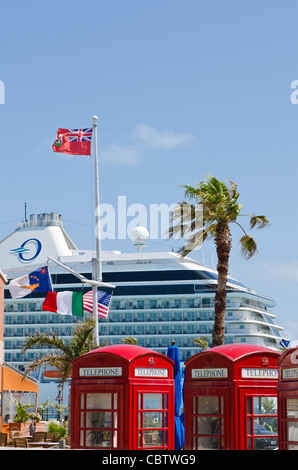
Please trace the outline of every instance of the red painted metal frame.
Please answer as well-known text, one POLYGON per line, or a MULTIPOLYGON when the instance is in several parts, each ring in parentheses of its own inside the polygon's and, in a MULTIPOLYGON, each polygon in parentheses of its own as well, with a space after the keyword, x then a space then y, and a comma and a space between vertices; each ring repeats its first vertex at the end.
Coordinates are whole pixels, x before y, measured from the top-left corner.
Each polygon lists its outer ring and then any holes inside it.
POLYGON ((80 402, 80 394, 85 393, 118 393, 118 408, 117 412, 118 422, 117 427, 118 439, 117 450, 129 450, 138 449, 138 393, 162 393, 168 395, 168 436, 167 445, 163 447, 158 447, 158 450, 174 450, 174 396, 173 361, 165 356, 154 351, 141 347, 121 344, 100 348, 84 355, 73 362, 71 393, 71 447, 76 449, 83 448, 91 448, 80 444, 80 421, 81 417, 80 402), (80 376, 80 370, 86 368, 121 368, 121 375, 110 377, 80 376), (157 369, 167 370, 166 377, 161 376, 155 377, 149 375, 137 376, 136 369, 145 369, 150 373, 157 369))
POLYGON ((298 419, 287 417, 287 399, 298 399, 298 347, 287 349, 281 356, 278 361, 279 371, 279 378, 277 387, 278 393, 278 417, 279 439, 279 444, 278 446, 280 450, 288 450, 288 445, 295 446, 296 451, 298 448, 298 441, 290 441, 288 437, 288 424, 297 423, 298 427, 298 419), (288 377, 284 377, 284 370, 288 370, 290 374, 288 377))
POLYGON ((244 344, 233 344, 213 348, 196 355, 186 361, 185 382, 185 450, 193 450, 192 433, 192 399, 196 396, 222 396, 224 401, 223 417, 224 421, 224 428, 223 449, 228 450, 246 450, 247 435, 245 398, 248 393, 252 396, 277 396, 277 378, 242 378, 242 369, 248 368, 255 369, 273 369, 277 371, 277 363, 280 353, 271 349, 244 344), (192 378, 192 369, 222 369, 227 369, 227 377, 221 378, 192 378))
POLYGON ((158 450, 174 450, 173 432, 174 412, 173 401, 174 403, 173 389, 169 389, 168 385, 159 385, 157 388, 155 384, 151 384, 150 386, 146 385, 134 385, 132 389, 133 409, 132 439, 132 449, 143 450, 153 449, 158 450), (163 421, 163 426, 159 428, 153 428, 162 432, 162 437, 164 444, 163 446, 145 446, 139 444, 139 437, 138 435, 139 431, 150 430, 150 428, 144 428, 139 426, 139 417, 138 412, 143 414, 147 411, 153 411, 155 410, 148 410, 140 409, 138 405, 139 401, 139 395, 148 393, 162 394, 163 398, 163 408, 155 411, 162 411, 164 418, 166 412, 166 420, 163 421), (167 433, 166 443, 164 433, 167 433), (165 403, 165 396, 167 396, 166 404, 165 403))

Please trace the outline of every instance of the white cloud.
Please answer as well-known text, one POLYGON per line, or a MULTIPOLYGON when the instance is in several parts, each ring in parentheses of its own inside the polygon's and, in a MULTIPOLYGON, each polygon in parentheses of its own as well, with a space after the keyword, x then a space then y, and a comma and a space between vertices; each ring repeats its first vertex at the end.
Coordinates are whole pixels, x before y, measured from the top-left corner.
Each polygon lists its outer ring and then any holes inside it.
POLYGON ((104 162, 115 165, 132 166, 136 166, 144 157, 143 150, 149 147, 157 149, 168 149, 184 145, 194 140, 193 136, 187 133, 179 134, 167 130, 159 132, 154 128, 145 124, 139 124, 134 129, 132 133, 133 142, 125 145, 119 145, 114 143, 107 146, 102 149, 100 155, 100 159, 104 162))
POLYGON ((189 133, 178 134, 172 131, 166 130, 159 132, 154 128, 146 124, 140 124, 135 127, 133 134, 133 138, 154 148, 162 148, 167 149, 176 147, 184 145, 194 140, 193 136, 189 133))
POLYGON ((116 144, 111 144, 101 150, 100 159, 105 162, 115 165, 135 166, 142 160, 143 156, 139 150, 135 146, 129 145, 125 146, 121 146, 116 144))

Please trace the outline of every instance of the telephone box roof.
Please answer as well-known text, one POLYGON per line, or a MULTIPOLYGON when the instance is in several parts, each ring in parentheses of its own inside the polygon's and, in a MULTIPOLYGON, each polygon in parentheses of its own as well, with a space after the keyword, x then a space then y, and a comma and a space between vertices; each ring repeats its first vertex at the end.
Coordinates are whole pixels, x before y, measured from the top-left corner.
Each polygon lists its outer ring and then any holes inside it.
MULTIPOLYGON (((162 354, 150 349, 143 347, 135 345, 123 344, 112 345, 98 348, 87 353, 82 357, 86 357, 87 355, 98 354, 107 354, 115 356, 120 356, 129 362, 131 362, 137 358, 148 355, 152 355, 162 357, 170 362, 174 362, 172 360, 162 354)), ((79 359, 81 358, 77 358, 74 362, 79 359)))
POLYGON ((204 355, 217 354, 224 356, 229 359, 233 362, 237 362, 245 357, 257 355, 261 353, 262 354, 272 355, 278 357, 280 353, 270 348, 259 346, 254 345, 250 344, 234 343, 235 344, 224 345, 215 347, 204 351, 190 358, 185 362, 185 365, 189 363, 199 354, 200 356, 204 355))

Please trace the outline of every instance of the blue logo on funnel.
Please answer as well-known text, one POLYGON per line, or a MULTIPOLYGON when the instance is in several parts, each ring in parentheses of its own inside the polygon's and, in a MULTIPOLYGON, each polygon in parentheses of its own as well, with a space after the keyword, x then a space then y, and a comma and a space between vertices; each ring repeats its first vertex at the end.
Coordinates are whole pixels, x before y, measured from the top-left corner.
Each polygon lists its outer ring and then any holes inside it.
POLYGON ((38 256, 40 252, 42 247, 41 243, 38 239, 32 238, 31 238, 22 243, 22 244, 19 248, 13 249, 11 251, 12 253, 17 255, 21 261, 27 262, 31 261, 37 257, 38 256), (26 254, 32 254, 32 249, 26 247, 27 244, 33 244, 35 249, 35 253, 30 258, 26 257, 26 254))

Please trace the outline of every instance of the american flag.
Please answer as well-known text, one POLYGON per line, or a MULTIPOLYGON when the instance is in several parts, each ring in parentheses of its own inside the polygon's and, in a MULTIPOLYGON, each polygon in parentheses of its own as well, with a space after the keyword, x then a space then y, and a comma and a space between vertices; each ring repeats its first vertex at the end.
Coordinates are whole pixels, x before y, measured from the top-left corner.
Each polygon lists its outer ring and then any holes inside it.
MULTIPOLYGON (((108 314, 109 307, 112 295, 102 291, 97 291, 98 312, 98 316, 105 318, 107 318, 108 314)), ((93 313, 93 292, 92 290, 83 295, 83 306, 84 310, 89 311, 87 312, 93 313)))
POLYGON ((68 141, 71 142, 91 142, 92 136, 92 128, 85 128, 81 129, 69 129, 68 134, 68 141))

